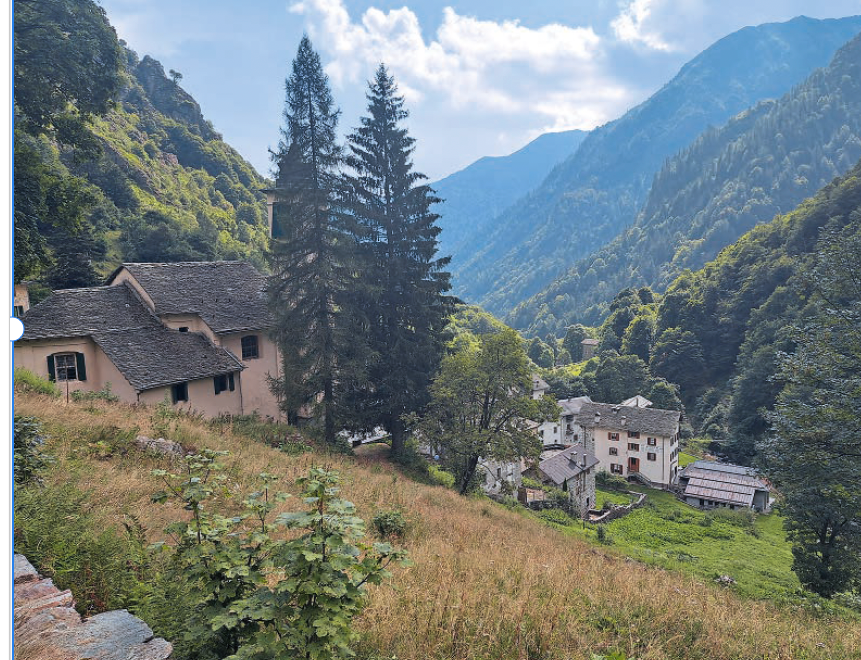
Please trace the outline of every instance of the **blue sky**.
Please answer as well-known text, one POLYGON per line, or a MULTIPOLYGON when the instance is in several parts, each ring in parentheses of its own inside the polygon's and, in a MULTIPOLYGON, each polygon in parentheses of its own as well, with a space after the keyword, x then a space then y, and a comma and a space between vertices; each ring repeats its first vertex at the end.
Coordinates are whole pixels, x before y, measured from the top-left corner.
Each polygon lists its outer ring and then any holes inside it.
POLYGON ((820 18, 861 14, 861 0, 512 0, 446 2, 372 0, 100 0, 120 37, 141 56, 148 54, 183 74, 182 86, 194 96, 218 132, 263 174, 269 174, 268 150, 278 143, 284 99, 283 82, 303 32, 308 32, 328 71, 335 100, 342 110, 341 129, 349 132, 364 111, 366 83, 381 60, 386 62, 407 98, 410 131, 417 140, 416 168, 436 180, 483 156, 509 154, 543 132, 576 128, 589 129, 612 120, 656 91, 687 61, 721 37, 745 26, 790 19, 800 14, 820 18))

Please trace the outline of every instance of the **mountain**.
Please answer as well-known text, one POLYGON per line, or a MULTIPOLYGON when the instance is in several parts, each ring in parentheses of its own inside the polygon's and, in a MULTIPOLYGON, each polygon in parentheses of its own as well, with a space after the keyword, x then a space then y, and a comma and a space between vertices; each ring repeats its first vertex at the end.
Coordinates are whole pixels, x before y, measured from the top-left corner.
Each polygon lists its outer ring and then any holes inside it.
POLYGON ((730 120, 723 128, 706 130, 692 145, 668 161, 655 179, 642 213, 636 224, 608 245, 581 262, 539 294, 517 308, 508 321, 541 333, 562 328, 573 321, 596 321, 616 291, 629 286, 649 286, 660 292, 685 268, 699 268, 754 225, 788 211, 837 176, 847 171, 861 156, 861 34, 838 51, 829 66, 813 73, 808 79, 777 101, 763 102, 730 120))
POLYGON ((558 275, 632 225, 649 192, 652 181, 666 159, 685 147, 710 126, 719 125, 762 99, 780 97, 818 67, 826 65, 837 49, 861 30, 861 17, 821 20, 800 17, 784 23, 744 28, 722 39, 685 65, 667 85, 621 118, 592 131, 576 152, 552 171, 542 184, 493 220, 493 230, 482 243, 474 244, 472 258, 452 265, 456 293, 467 301, 479 303, 490 311, 500 315, 547 286, 558 275))
POLYGON ((38 290, 90 286, 123 261, 165 261, 225 259, 249 259, 261 266, 268 239, 265 202, 261 191, 268 183, 228 144, 203 115, 197 102, 179 85, 182 76, 172 71, 168 77, 160 63, 146 55, 142 60, 118 39, 103 10, 91 0, 74 2, 20 3, 15 7, 15 278, 33 280, 38 290))
POLYGON ((688 348, 701 355, 704 368, 697 372, 696 389, 681 390, 698 432, 728 441, 733 460, 745 461, 753 454, 753 441, 771 429, 762 412, 773 408, 782 384, 775 380, 779 354, 793 352, 793 334, 803 323, 815 280, 814 270, 818 252, 832 243, 861 233, 861 160, 846 175, 831 182, 792 211, 752 229, 698 271, 684 273, 671 284, 657 311, 657 343, 665 337, 687 333, 688 348))
POLYGON ((519 198, 540 184, 553 167, 575 152, 587 133, 579 130, 542 134, 519 150, 507 156, 481 158, 465 168, 431 184, 443 201, 433 209, 441 216, 438 223, 442 230, 439 236, 439 254, 452 256, 455 263, 465 260, 471 252, 476 241, 480 241, 487 232, 493 219, 519 198))

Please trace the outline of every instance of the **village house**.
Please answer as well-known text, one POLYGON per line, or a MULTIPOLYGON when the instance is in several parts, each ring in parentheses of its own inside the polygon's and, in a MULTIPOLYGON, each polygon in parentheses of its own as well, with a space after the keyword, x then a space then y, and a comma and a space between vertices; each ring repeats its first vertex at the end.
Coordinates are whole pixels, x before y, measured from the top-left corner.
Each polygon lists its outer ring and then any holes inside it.
POLYGON ((14 316, 20 319, 30 308, 29 288, 27 282, 22 282, 14 284, 13 305, 13 312, 14 316))
POLYGON ((576 420, 583 430, 585 447, 591 447, 603 470, 618 476, 636 478, 650 486, 666 488, 673 483, 678 472, 679 443, 678 439, 680 412, 652 408, 617 404, 586 403, 581 408, 576 420))
POLYGON ((14 348, 15 365, 57 382, 64 390, 98 391, 109 387, 123 402, 157 404, 166 400, 176 407, 207 415, 255 413, 278 420, 283 416, 277 399, 270 389, 270 380, 279 376, 280 360, 277 348, 267 333, 273 322, 266 303, 265 279, 250 263, 225 261, 163 264, 123 264, 110 275, 106 286, 57 291, 23 315, 25 332, 14 348))
POLYGON ((537 428, 538 434, 542 441, 543 449, 563 449, 582 441, 583 430, 576 421, 577 416, 585 403, 590 403, 591 399, 587 396, 582 396, 556 401, 561 410, 559 418, 541 423, 537 428))
POLYGON ((586 517, 590 508, 594 506, 596 495, 595 473, 598 461, 593 452, 580 443, 557 452, 553 455, 541 461, 534 470, 537 477, 544 483, 553 485, 567 493, 573 510, 578 511, 581 517, 586 517))
POLYGON ((762 512, 769 508, 769 487, 752 468, 713 461, 698 460, 686 466, 678 475, 678 484, 685 501, 690 505, 706 509, 722 507, 732 509, 747 508, 762 512))
POLYGON ((581 341, 582 353, 582 360, 588 360, 594 357, 597 353, 599 343, 598 339, 586 338, 581 341))

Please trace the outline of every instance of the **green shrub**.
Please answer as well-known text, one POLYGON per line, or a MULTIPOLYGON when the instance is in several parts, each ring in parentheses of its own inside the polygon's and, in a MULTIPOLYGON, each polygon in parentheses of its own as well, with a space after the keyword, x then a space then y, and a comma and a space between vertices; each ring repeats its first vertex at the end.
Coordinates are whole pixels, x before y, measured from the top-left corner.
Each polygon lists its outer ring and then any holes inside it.
POLYGON ((120 400, 118 396, 112 393, 110 383, 106 383, 104 389, 96 391, 91 391, 77 390, 71 393, 71 399, 76 402, 83 401, 94 401, 98 400, 112 402, 116 402, 120 400))
POLYGON ((607 545, 612 545, 612 539, 607 533, 605 525, 598 525, 596 533, 597 535, 597 540, 601 543, 607 545))
POLYGON ((14 444, 13 461, 14 481, 16 485, 22 485, 34 482, 40 482, 39 473, 46 468, 52 459, 42 451, 44 440, 40 423, 36 418, 16 415, 14 419, 14 444))
POLYGON ((541 511, 537 514, 539 518, 546 521, 567 526, 573 525, 576 522, 566 513, 559 509, 546 509, 541 511))
POLYGON ((396 510, 379 512, 372 520, 373 526, 379 536, 384 539, 393 538, 402 539, 405 535, 407 531, 408 525, 407 521, 401 512, 396 510))
POLYGON ((610 490, 627 490, 629 486, 628 482, 622 477, 608 473, 604 469, 596 473, 596 483, 598 487, 604 488, 610 490))
POLYGON ((117 456, 125 456, 135 449, 134 440, 140 430, 136 427, 129 429, 124 429, 109 425, 91 427, 82 433, 81 439, 87 452, 91 455, 103 460, 117 456))
POLYGON ((430 464, 428 467, 428 471, 431 478, 434 483, 448 488, 453 488, 455 484, 455 476, 436 465, 430 464))
POLYGON ((74 596, 77 610, 84 615, 126 607, 129 595, 139 586, 136 571, 142 550, 134 539, 120 535, 115 529, 109 529, 100 533, 95 532, 92 517, 86 508, 87 494, 67 485, 62 486, 21 488, 16 491, 14 507, 15 551, 25 555, 42 574, 53 579, 58 588, 71 590, 74 596))
POLYGON ((38 376, 33 372, 23 368, 14 368, 14 383, 15 389, 24 392, 36 393, 56 397, 61 395, 60 391, 54 383, 38 376))

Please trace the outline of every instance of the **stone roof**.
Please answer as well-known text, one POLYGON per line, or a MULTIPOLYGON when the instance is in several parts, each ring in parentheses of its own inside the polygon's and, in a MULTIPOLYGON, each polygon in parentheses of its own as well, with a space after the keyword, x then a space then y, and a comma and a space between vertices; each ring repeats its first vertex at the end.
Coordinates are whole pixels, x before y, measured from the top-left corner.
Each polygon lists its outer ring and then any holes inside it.
POLYGON ((582 345, 591 345, 596 346, 599 344, 599 340, 590 338, 584 338, 581 342, 582 345))
POLYGON ((560 486, 568 480, 594 467, 600 461, 592 454, 587 452, 582 444, 576 444, 539 463, 538 469, 556 485, 560 486))
POLYGON ((141 302, 131 287, 125 284, 120 286, 59 290, 26 312, 21 319, 25 329, 22 340, 29 340, 87 336, 96 331, 119 330, 148 327, 160 327, 160 323, 141 302))
POLYGON ((20 341, 89 336, 105 353, 131 385, 138 391, 238 371, 244 368, 241 362, 229 352, 213 344, 205 337, 197 333, 184 333, 164 327, 139 298, 130 285, 124 282, 120 285, 55 291, 51 296, 29 310, 22 319, 26 330, 20 341))
POLYGON ((562 410, 562 415, 575 415, 579 413, 585 403, 591 403, 590 397, 586 396, 582 396, 580 397, 576 397, 560 400, 557 402, 562 410))
POLYGON ((583 405, 576 419, 578 424, 584 428, 599 428, 617 431, 630 431, 666 437, 672 436, 678 431, 680 412, 653 408, 644 408, 624 406, 616 404, 588 403, 583 405))
POLYGON ((269 328, 274 322, 267 305, 266 278, 249 263, 238 261, 217 261, 210 262, 148 263, 127 263, 116 270, 109 278, 110 284, 123 267, 133 276, 154 302, 156 314, 195 314, 200 316, 215 333, 224 333, 269 328))
POLYGON ((211 343, 208 338, 198 333, 177 331, 160 326, 155 328, 143 328, 131 330, 92 333, 92 338, 134 388, 139 391, 240 371, 245 367, 232 353, 211 343))
POLYGON ((549 384, 545 381, 537 374, 532 374, 532 385, 533 391, 545 390, 549 389, 549 384))

